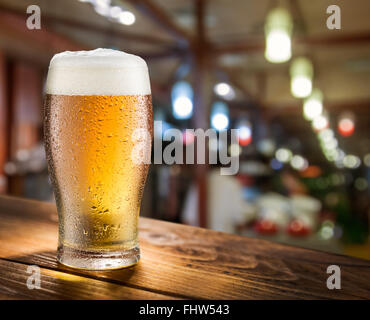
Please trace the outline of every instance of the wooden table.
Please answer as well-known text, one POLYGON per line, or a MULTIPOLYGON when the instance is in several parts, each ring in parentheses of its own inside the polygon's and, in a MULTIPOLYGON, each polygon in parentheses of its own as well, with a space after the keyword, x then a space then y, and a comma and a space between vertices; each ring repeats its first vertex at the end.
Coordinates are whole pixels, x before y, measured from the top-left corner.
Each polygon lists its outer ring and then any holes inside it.
POLYGON ((261 240, 222 233, 214 231, 144 218, 140 219, 140 239, 142 258, 138 265, 130 268, 110 271, 87 271, 71 269, 57 263, 56 258, 57 234, 57 213, 53 204, 8 197, 0 197, 0 298, 5 299, 329 299, 364 299, 370 299, 370 261, 287 246, 261 240), (326 270, 332 263, 341 267, 341 290, 328 290, 326 286, 327 275, 326 270), (29 290, 26 285, 28 275, 27 270, 28 265, 38 265, 41 269, 41 289, 29 290))

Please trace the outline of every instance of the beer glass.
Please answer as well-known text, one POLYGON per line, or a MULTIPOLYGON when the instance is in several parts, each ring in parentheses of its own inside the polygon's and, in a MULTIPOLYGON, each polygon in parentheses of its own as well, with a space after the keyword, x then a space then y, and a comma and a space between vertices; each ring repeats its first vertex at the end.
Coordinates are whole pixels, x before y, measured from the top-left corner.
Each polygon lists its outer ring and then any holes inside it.
POLYGON ((147 65, 140 57, 110 49, 97 49, 91 51, 65 52, 55 55, 50 63, 46 85, 46 95, 44 109, 44 121, 45 143, 48 165, 56 200, 59 222, 58 262, 72 267, 87 269, 112 269, 129 266, 138 262, 140 255, 138 240, 138 220, 142 195, 149 166, 152 135, 152 108, 150 84, 147 65))

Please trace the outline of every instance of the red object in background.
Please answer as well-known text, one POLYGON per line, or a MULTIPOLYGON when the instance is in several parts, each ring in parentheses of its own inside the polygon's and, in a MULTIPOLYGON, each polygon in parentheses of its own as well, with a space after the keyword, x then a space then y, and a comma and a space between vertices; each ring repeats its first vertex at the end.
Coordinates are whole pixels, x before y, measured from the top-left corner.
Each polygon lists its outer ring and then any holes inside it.
POLYGON ((236 177, 237 180, 244 186, 251 186, 255 183, 255 179, 247 174, 238 174, 236 177))
POLYGON ((254 226, 254 230, 258 233, 263 234, 275 234, 278 230, 277 225, 273 222, 269 220, 260 220, 256 222, 254 226))
POLYGON ((306 225, 301 221, 296 219, 293 219, 289 224, 287 228, 287 233, 288 233, 293 236, 305 236, 311 233, 311 228, 306 225))
POLYGON ((352 135, 354 133, 355 127, 353 120, 345 118, 343 119, 341 119, 338 124, 338 131, 343 137, 347 137, 352 135))
POLYGON ((306 169, 300 172, 300 175, 305 178, 314 178, 319 177, 322 173, 322 171, 320 167, 316 166, 308 166, 306 169))
POLYGON ((252 136, 251 136, 247 138, 238 138, 238 141, 241 146, 245 146, 249 145, 252 141, 252 136))

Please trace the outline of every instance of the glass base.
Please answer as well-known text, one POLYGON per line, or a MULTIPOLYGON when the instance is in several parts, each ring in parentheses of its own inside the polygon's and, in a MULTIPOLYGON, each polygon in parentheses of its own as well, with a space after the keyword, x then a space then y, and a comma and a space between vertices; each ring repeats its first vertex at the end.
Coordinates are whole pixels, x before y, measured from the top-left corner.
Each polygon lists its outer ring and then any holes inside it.
POLYGON ((58 247, 57 259, 60 263, 69 267, 81 269, 100 270, 105 270, 122 268, 131 266, 135 264, 139 261, 140 257, 140 252, 139 245, 129 250, 121 251, 103 252, 98 252, 77 250, 73 248, 63 245, 58 247))

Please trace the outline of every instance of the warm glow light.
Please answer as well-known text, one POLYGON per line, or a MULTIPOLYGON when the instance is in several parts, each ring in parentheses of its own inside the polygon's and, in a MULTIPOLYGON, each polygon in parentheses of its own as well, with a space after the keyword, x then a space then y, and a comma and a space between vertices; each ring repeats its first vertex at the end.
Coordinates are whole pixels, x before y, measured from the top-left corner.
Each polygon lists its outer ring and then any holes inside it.
POLYGON ((338 148, 334 148, 336 149, 326 149, 324 150, 324 154, 327 160, 331 162, 333 162, 342 163, 345 156, 346 156, 344 152, 340 149, 338 148))
POLYGON ((275 155, 276 159, 281 162, 284 163, 286 163, 290 161, 292 157, 292 152, 288 149, 284 148, 280 148, 276 151, 275 155))
POLYGON ((135 15, 132 12, 128 11, 124 11, 119 14, 119 22, 125 25, 131 25, 135 23, 136 19, 135 15))
POLYGON ((361 164, 361 161, 357 156, 353 155, 346 155, 343 160, 343 163, 345 167, 350 169, 354 169, 358 168, 361 164))
POLYGON ((290 36, 288 33, 281 30, 272 31, 267 35, 266 44, 265 58, 270 62, 275 63, 280 63, 288 61, 291 57, 291 41, 290 36))
POLYGON ((318 136, 320 140, 325 142, 331 140, 333 137, 334 139, 334 134, 333 130, 328 128, 323 130, 318 133, 318 136))
POLYGON ((305 99, 303 106, 304 116, 307 120, 311 121, 315 118, 321 115, 323 110, 323 97, 322 92, 318 89, 314 89, 311 94, 307 99, 305 99))
POLYGON ((230 91, 230 85, 229 85, 226 83, 219 83, 215 85, 214 89, 215 93, 221 96, 227 95, 230 91))
POLYGON ((331 162, 338 161, 339 159, 339 151, 338 153, 337 149, 325 149, 324 152, 324 154, 327 160, 331 162))
POLYGON ((98 6, 110 6, 111 2, 111 0, 95 0, 93 1, 89 1, 91 2, 98 6))
POLYGON ((290 163, 293 168, 300 171, 307 169, 308 165, 308 161, 306 159, 299 155, 294 155, 291 160, 290 163))
POLYGON ((325 129, 328 128, 329 124, 329 122, 326 116, 322 115, 321 115, 317 117, 312 121, 312 126, 315 131, 320 131, 325 129))
POLYGON ((333 138, 334 139, 329 140, 325 142, 325 141, 322 142, 323 148, 327 150, 332 150, 337 148, 338 144, 338 143, 337 139, 333 138))
POLYGON ((291 81, 291 91, 294 97, 299 98, 303 98, 309 96, 312 90, 312 80, 307 77, 303 76, 295 76, 291 81))
POLYGON ((325 240, 327 240, 333 237, 334 235, 334 228, 329 226, 323 226, 320 231, 320 236, 325 240))
POLYGON ((103 16, 108 16, 110 11, 110 0, 97 0, 93 2, 94 8, 97 13, 103 16))
POLYGON ((288 61, 291 57, 291 37, 292 29, 293 25, 291 17, 288 11, 282 8, 274 8, 268 15, 266 20, 265 29, 266 46, 265 51, 265 57, 269 62, 276 63, 280 63, 288 61))
POLYGON ((110 8, 110 16, 114 19, 119 19, 119 17, 122 11, 121 7, 117 6, 114 6, 110 8))
POLYGON ((233 89, 229 84, 225 83, 221 82, 223 83, 219 83, 214 86, 214 91, 217 95, 229 100, 233 99, 235 97, 235 93, 233 89))
POLYGON ((299 98, 303 98, 307 97, 311 94, 312 90, 313 67, 311 62, 306 58, 300 57, 295 59, 292 63, 290 68, 291 82, 291 92, 293 96, 299 98))

